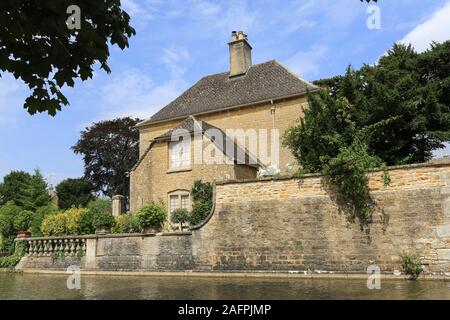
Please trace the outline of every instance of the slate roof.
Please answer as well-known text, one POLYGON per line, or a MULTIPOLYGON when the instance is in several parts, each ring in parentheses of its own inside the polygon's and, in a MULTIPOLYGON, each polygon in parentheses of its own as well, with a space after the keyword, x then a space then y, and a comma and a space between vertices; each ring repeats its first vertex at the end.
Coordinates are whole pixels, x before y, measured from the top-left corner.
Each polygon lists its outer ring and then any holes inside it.
POLYGON ((229 72, 210 75, 204 77, 174 100, 156 113, 149 119, 137 124, 140 126, 166 120, 213 111, 218 111, 222 109, 266 101, 273 99, 283 98, 303 94, 310 90, 315 90, 319 88, 314 85, 301 79, 287 69, 276 60, 272 60, 267 62, 251 66, 245 75, 232 78, 229 78, 229 72))

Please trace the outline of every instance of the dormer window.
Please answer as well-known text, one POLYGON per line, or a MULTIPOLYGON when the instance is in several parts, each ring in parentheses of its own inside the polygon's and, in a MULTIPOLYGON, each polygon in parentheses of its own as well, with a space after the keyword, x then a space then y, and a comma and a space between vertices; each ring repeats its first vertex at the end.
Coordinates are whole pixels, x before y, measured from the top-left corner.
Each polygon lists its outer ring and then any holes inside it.
POLYGON ((169 143, 170 168, 175 170, 179 169, 190 168, 191 164, 191 155, 190 140, 180 137, 180 141, 173 141, 169 143))

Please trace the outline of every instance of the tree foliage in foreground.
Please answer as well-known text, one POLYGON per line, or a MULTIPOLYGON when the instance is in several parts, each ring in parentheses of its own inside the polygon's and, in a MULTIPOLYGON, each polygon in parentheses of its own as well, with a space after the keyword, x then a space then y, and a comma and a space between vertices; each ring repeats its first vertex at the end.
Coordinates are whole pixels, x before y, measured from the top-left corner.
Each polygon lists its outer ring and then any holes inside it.
POLYGON ((110 69, 107 63, 109 52, 108 44, 117 45, 122 49, 128 47, 128 39, 136 32, 129 24, 130 17, 121 7, 119 0, 1 0, 0 5, 0 71, 10 73, 17 79, 22 79, 32 91, 29 97, 25 100, 24 107, 31 114, 38 112, 47 112, 52 115, 69 103, 67 99, 61 91, 61 87, 68 86, 73 87, 76 79, 86 80, 92 78, 94 64, 99 63, 101 69, 109 73, 110 69), (66 12, 70 5, 77 5, 81 10, 80 29, 68 29, 66 22, 70 15, 66 12))
POLYGON ((87 128, 81 132, 81 137, 73 148, 74 152, 83 156, 85 178, 92 183, 94 190, 101 192, 110 197, 118 194, 129 197, 129 179, 128 174, 139 158, 139 132, 135 125, 142 120, 127 117, 111 120, 98 122, 87 128))
MULTIPOLYGON (((362 223, 370 220, 370 197, 365 173, 371 168, 384 166, 428 161, 432 156, 432 151, 443 146, 443 142, 448 141, 450 136, 450 40, 442 44, 433 44, 430 50, 420 54, 415 52, 411 46, 396 45, 375 65, 366 65, 356 71, 349 67, 345 75, 317 81, 316 84, 327 88, 317 93, 308 94, 309 108, 304 111, 304 116, 297 125, 287 131, 283 141, 291 150, 302 167, 302 172, 322 172, 328 174, 342 199, 352 218, 358 217, 362 223)), ((385 182, 389 183, 389 178, 385 175, 385 182)))

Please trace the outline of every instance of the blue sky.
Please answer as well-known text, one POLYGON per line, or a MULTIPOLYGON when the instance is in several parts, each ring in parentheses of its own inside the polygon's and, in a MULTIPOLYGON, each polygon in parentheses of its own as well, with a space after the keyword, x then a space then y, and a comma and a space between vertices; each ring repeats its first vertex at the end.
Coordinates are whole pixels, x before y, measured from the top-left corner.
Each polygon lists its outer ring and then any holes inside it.
POLYGON ((31 171, 38 167, 50 183, 55 184, 67 177, 80 177, 83 173, 83 165, 81 157, 74 155, 70 147, 76 143, 80 131, 92 122, 127 115, 147 118, 205 75, 228 70, 228 43, 232 30, 243 30, 248 36, 253 49, 253 62, 258 63, 273 59, 279 60, 302 78, 312 80, 342 74, 348 64, 358 67, 365 63, 374 63, 395 42, 410 42, 419 50, 424 50, 431 40, 441 41, 450 39, 450 0, 423 1, 419 0, 380 0, 381 29, 368 29, 366 22, 370 15, 366 12, 368 4, 355 0, 308 0, 296 1, 240 0, 206 1, 122 0, 124 8, 130 13, 137 35, 131 39, 129 49, 122 51, 115 47, 111 49, 110 66, 113 72, 108 75, 97 68, 93 80, 76 83, 75 88, 63 89, 71 104, 53 118, 45 114, 29 116, 23 108, 23 102, 28 94, 27 87, 7 74, 2 74, 0 81, 0 179, 11 170, 22 170, 31 171))

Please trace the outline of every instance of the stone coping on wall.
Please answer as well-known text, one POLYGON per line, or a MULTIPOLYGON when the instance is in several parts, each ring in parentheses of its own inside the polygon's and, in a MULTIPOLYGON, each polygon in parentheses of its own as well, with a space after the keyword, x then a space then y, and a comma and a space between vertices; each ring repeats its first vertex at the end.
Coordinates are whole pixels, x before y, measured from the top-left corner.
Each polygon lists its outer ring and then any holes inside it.
MULTIPOLYGON (((300 176, 296 175, 287 175, 271 176, 263 177, 255 179, 246 179, 240 180, 234 179, 219 181, 214 182, 217 185, 225 185, 229 184, 262 182, 279 181, 285 180, 296 179, 316 178, 326 176, 325 174, 321 173, 311 173, 307 174, 304 174, 300 176)), ((450 167, 450 157, 423 163, 389 166, 386 167, 387 171, 392 171, 410 169, 432 167, 450 167)), ((369 173, 376 172, 381 172, 385 170, 384 168, 375 168, 368 171, 369 173)))
POLYGON ((92 235, 86 235, 64 236, 60 236, 38 237, 16 238, 15 241, 32 241, 41 240, 66 239, 70 240, 71 239, 81 239, 79 238, 88 239, 113 238, 137 237, 144 237, 167 236, 189 236, 193 234, 190 232, 183 232, 178 231, 174 232, 170 232, 148 233, 132 233, 114 234, 92 235))

